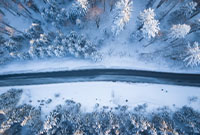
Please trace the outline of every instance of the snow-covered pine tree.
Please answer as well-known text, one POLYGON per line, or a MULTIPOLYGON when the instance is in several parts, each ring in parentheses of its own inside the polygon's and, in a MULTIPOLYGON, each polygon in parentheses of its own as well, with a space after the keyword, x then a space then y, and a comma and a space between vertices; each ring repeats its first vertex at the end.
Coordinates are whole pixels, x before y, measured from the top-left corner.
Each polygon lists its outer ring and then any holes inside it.
POLYGON ((144 38, 148 38, 150 39, 156 37, 156 35, 158 35, 160 29, 158 25, 159 25, 159 24, 158 20, 155 20, 155 16, 154 9, 148 8, 150 9, 145 9, 144 11, 139 14, 141 15, 137 18, 139 18, 140 27, 138 29, 141 31, 144 38))
POLYGON ((0 45, 4 44, 6 41, 3 36, 0 35, 0 45))
POLYGON ((194 19, 196 20, 192 21, 191 25, 191 29, 190 33, 196 32, 200 30, 200 19, 194 19))
POLYGON ((144 22, 151 20, 153 20, 155 18, 155 14, 154 9, 148 8, 149 9, 145 9, 142 13, 141 11, 140 14, 138 18, 140 24, 144 24, 144 22))
POLYGON ((95 61, 100 58, 100 56, 97 52, 97 49, 95 45, 88 40, 87 40, 85 36, 81 35, 80 37, 76 32, 72 31, 66 38, 67 39, 63 39, 63 44, 67 45, 68 50, 69 54, 70 54, 76 57, 83 58, 87 58, 95 60, 95 61))
POLYGON ((186 54, 187 54, 187 55, 185 59, 184 58, 184 62, 186 62, 186 65, 189 66, 193 67, 196 66, 200 65, 200 44, 198 42, 194 42, 194 43, 192 46, 189 42, 188 47, 186 54))
POLYGON ((18 43, 14 41, 10 39, 8 40, 4 43, 5 48, 8 53, 15 52, 19 49, 19 44, 16 44, 18 43))
POLYGON ((58 57, 63 57, 67 55, 67 46, 63 41, 65 38, 66 40, 66 37, 63 33, 59 32, 58 33, 57 31, 56 36, 52 43, 54 43, 48 47, 48 53, 51 53, 48 55, 58 57))
POLYGON ((176 10, 170 14, 169 18, 168 20, 169 24, 176 24, 183 23, 187 20, 192 17, 192 16, 196 10, 196 8, 198 4, 196 2, 192 1, 191 2, 187 2, 187 3, 180 7, 180 9, 176 10))
POLYGON ((76 0, 72 5, 72 6, 68 13, 69 18, 74 24, 76 21, 76 19, 80 19, 80 18, 85 16, 87 14, 89 7, 89 1, 87 0, 76 0))
POLYGON ((64 3, 66 1, 64 0, 46 0, 47 3, 54 6, 57 5, 57 6, 64 3))
POLYGON ((195 11, 198 4, 196 2, 192 1, 192 2, 187 3, 180 9, 183 11, 186 18, 189 18, 194 12, 195 11))
POLYGON ((113 35, 117 35, 123 30, 124 30, 126 25, 130 20, 132 9, 133 2, 130 0, 121 0, 117 2, 116 5, 114 12, 115 12, 113 23, 111 30, 113 34, 113 35))
POLYGON ((49 41, 48 36, 49 35, 41 34, 40 33, 40 38, 36 39, 36 40, 34 39, 30 40, 30 45, 29 52, 30 56, 32 56, 34 58, 42 58, 49 57, 47 50, 48 47, 51 42, 49 41))
POLYGON ((40 24, 41 23, 32 23, 32 24, 28 30, 26 31, 26 35, 31 39, 36 39, 40 37, 40 33, 41 34, 44 32, 40 24))
POLYGON ((180 25, 182 24, 177 24, 179 25, 174 25, 171 27, 169 37, 173 39, 176 39, 183 38, 189 33, 191 29, 190 25, 184 24, 180 25))
POLYGON ((157 20, 153 19, 153 20, 146 21, 143 26, 141 30, 144 37, 148 37, 150 39, 156 37, 156 35, 158 35, 160 29, 158 25, 159 25, 159 22, 157 20))
POLYGON ((48 22, 52 23, 52 25, 56 26, 63 25, 67 22, 66 21, 68 18, 67 10, 65 8, 61 8, 61 9, 55 6, 49 6, 46 8, 44 8, 41 14, 44 19, 48 22))

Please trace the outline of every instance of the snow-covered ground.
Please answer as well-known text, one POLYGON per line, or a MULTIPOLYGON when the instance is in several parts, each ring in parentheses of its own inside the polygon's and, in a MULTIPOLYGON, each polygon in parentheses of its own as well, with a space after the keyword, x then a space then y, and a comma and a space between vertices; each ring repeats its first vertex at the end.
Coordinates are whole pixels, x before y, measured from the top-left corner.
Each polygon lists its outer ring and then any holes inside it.
POLYGON ((39 72, 54 71, 77 70, 82 69, 103 69, 107 68, 116 69, 133 69, 140 70, 159 71, 166 72, 187 73, 200 73, 200 71, 198 68, 190 69, 182 69, 174 67, 169 67, 169 65, 162 63, 161 65, 153 63, 144 63, 133 58, 129 57, 122 58, 114 57, 109 57, 109 56, 103 61, 99 62, 95 62, 95 63, 89 60, 81 60, 70 58, 62 58, 54 59, 38 60, 22 62, 15 62, 11 64, 5 65, 0 66, 0 74, 4 74, 23 73, 39 72))
POLYGON ((196 87, 192 87, 172 86, 168 85, 146 84, 121 83, 109 82, 83 82, 79 83, 64 83, 60 84, 40 85, 23 86, 7 87, 0 87, 0 94, 4 93, 11 88, 23 89, 24 90, 21 98, 19 104, 30 104, 37 107, 41 106, 43 113, 47 114, 59 104, 63 105, 66 100, 72 100, 81 104, 83 111, 89 112, 93 111, 96 104, 98 103, 100 107, 107 106, 110 108, 115 107, 119 105, 127 105, 130 111, 131 110, 139 105, 147 104, 147 111, 152 111, 157 108, 166 106, 173 110, 185 106, 189 106, 197 110, 200 110, 200 88, 196 87), (48 104, 44 103, 49 99, 53 100, 48 104), (41 105, 42 102, 45 105, 41 105), (40 101, 44 100, 44 102, 40 101))

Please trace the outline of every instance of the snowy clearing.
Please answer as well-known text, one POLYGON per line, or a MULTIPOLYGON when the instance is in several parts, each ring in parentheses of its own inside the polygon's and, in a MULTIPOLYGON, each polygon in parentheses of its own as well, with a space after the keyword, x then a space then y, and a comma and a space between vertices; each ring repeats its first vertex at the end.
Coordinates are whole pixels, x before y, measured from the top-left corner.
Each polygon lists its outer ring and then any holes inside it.
POLYGON ((0 94, 11 88, 16 88, 24 90, 22 97, 19 104, 30 104, 34 106, 40 106, 40 102, 37 101, 52 99, 52 103, 41 106, 44 113, 47 113, 53 109, 60 104, 64 104, 66 99, 81 103, 82 106, 85 111, 93 111, 96 103, 98 103, 101 107, 104 106, 115 107, 119 105, 125 105, 129 106, 129 109, 132 109, 138 105, 146 104, 148 105, 147 109, 150 110, 165 106, 169 107, 173 109, 179 108, 185 105, 190 106, 200 111, 200 88, 194 87, 171 86, 169 85, 144 84, 121 83, 106 82, 84 82, 80 83, 68 83, 58 84, 27 86, 5 87, 0 87, 0 94), (190 101, 190 98, 194 98, 195 96, 198 100, 194 102, 190 101), (55 97, 56 93, 60 96, 55 97))

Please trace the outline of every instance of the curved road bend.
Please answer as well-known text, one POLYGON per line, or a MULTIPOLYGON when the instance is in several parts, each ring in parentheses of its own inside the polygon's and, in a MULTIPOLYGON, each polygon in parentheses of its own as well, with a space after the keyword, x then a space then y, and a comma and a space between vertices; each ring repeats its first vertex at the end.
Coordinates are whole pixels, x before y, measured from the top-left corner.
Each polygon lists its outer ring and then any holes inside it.
POLYGON ((193 86, 200 87, 200 74, 196 74, 174 73, 161 72, 147 71, 138 70, 116 69, 85 69, 83 70, 62 71, 48 72, 30 73, 14 74, 4 75, 0 75, 0 87, 3 86, 12 86, 29 85, 50 84, 55 83, 76 82, 101 81, 125 82, 140 83, 144 83, 163 84, 176 85, 189 86, 193 86))

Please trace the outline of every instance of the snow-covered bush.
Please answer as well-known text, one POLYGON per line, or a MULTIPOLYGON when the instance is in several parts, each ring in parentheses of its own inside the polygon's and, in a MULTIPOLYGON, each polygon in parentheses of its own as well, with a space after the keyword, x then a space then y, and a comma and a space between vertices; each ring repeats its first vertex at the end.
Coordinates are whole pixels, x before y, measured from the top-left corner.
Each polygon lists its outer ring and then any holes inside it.
POLYGON ((169 37, 173 39, 183 38, 189 33, 191 29, 190 25, 182 24, 183 25, 179 24, 178 25, 174 25, 171 27, 169 37))
POLYGON ((137 18, 139 18, 139 22, 141 26, 140 30, 142 33, 143 37, 147 38, 146 37, 150 39, 156 37, 156 35, 158 35, 160 29, 158 25, 159 25, 159 24, 158 20, 155 20, 155 16, 154 9, 148 8, 150 9, 146 9, 142 12, 141 12, 139 17, 137 18))
POLYGON ((85 16, 87 14, 89 7, 89 1, 87 0, 76 0, 72 5, 72 6, 69 11, 68 13, 70 21, 71 20, 74 24, 78 18, 79 20, 80 18, 85 16))
POLYGON ((130 20, 132 9, 133 2, 130 0, 120 0, 120 1, 116 3, 116 6, 114 12, 115 12, 115 16, 114 17, 112 29, 111 29, 113 34, 116 35, 118 35, 121 31, 125 29, 125 26, 130 20))
POLYGON ((191 44, 188 44, 188 48, 186 53, 187 55, 185 59, 184 60, 187 64, 185 65, 189 66, 193 66, 191 67, 200 65, 200 44, 198 42, 194 42, 194 43, 191 47, 191 44))

